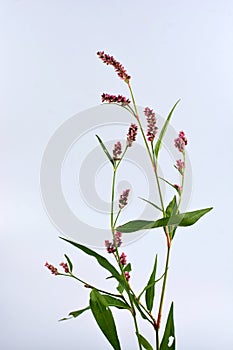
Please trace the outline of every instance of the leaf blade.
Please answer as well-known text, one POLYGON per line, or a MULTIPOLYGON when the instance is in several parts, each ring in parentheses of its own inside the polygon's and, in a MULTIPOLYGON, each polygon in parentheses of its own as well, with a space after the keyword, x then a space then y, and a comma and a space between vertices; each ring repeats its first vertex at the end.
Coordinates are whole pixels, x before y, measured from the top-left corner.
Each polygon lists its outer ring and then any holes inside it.
POLYGON ((151 313, 152 310, 154 301, 155 291, 155 281, 157 266, 157 253, 155 259, 155 260, 152 272, 149 279, 147 284, 148 288, 146 290, 145 297, 147 308, 151 313))
POLYGON ((141 345, 142 345, 144 349, 149 350, 153 350, 153 348, 149 342, 148 343, 147 339, 140 334, 138 333, 136 333, 137 336, 141 345))
POLYGON ((84 312, 90 309, 90 306, 87 307, 83 309, 78 310, 70 312, 68 315, 69 316, 71 317, 69 317, 60 319, 59 321, 62 321, 71 319, 72 317, 75 318, 82 314, 84 312))
POLYGON ((159 219, 155 221, 141 220, 136 220, 130 221, 127 223, 117 227, 116 230, 120 232, 127 233, 134 232, 145 229, 150 229, 162 227, 165 227, 169 225, 186 226, 190 226, 197 222, 200 218, 214 208, 211 207, 194 211, 190 212, 182 213, 168 217, 159 219))
POLYGON ((81 250, 87 254, 95 258, 102 267, 109 271, 112 275, 114 277, 122 284, 127 288, 127 285, 124 279, 118 272, 116 269, 106 258, 90 249, 76 242, 74 242, 62 237, 59 237, 63 240, 73 245, 77 248, 81 250))
POLYGON ((114 319, 111 311, 109 308, 104 296, 100 294, 97 290, 93 289, 90 294, 90 307, 93 315, 99 327, 109 342, 115 350, 119 350, 121 349, 118 337, 114 319))
POLYGON ((160 350, 175 350, 175 331, 173 313, 173 301, 172 303, 169 312, 166 325, 165 330, 162 341, 160 346, 160 350), (169 342, 171 337, 173 338, 173 342, 172 345, 169 346, 169 342))
POLYGON ((107 157, 113 166, 114 168, 115 163, 114 165, 114 161, 107 149, 104 144, 100 137, 97 135, 96 136, 97 138, 100 144, 100 145, 102 148, 107 157))
POLYGON ((145 199, 146 198, 139 197, 139 199, 140 199, 155 207, 157 209, 162 212, 162 209, 154 203, 150 201, 145 199))
POLYGON ((180 101, 180 98, 174 105, 171 110, 162 128, 157 141, 154 149, 154 153, 157 160, 158 156, 158 154, 161 147, 162 141, 167 129, 169 123, 173 113, 177 105, 180 101))
POLYGON ((109 306, 113 306, 120 309, 125 309, 130 310, 130 306, 121 300, 112 296, 108 295, 105 295, 101 294, 105 299, 108 305, 109 306))
POLYGON ((67 261, 69 268, 69 270, 72 274, 73 269, 73 265, 69 257, 65 254, 64 255, 67 261))

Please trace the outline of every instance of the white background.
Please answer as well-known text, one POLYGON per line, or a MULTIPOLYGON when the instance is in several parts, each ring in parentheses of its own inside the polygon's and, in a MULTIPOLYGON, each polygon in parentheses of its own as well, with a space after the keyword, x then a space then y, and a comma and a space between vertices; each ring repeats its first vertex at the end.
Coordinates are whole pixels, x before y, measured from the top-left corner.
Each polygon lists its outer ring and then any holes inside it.
MULTIPOLYGON (((87 306, 89 292, 71 280, 51 276, 43 266, 46 260, 56 265, 62 260, 65 252, 71 256, 81 277, 100 285, 106 276, 91 259, 76 251, 58 239, 59 233, 47 217, 41 201, 39 179, 40 165, 44 150, 49 140, 59 125, 76 113, 99 104, 101 92, 126 93, 125 86, 110 69, 103 65, 96 57, 96 51, 103 50, 112 54, 121 61, 131 74, 138 105, 154 107, 161 115, 165 116, 178 97, 182 99, 173 121, 173 127, 186 130, 189 140, 189 155, 191 159, 194 179, 189 210, 214 206, 214 210, 193 227, 180 230, 174 242, 164 313, 168 312, 169 304, 174 299, 178 350, 232 349, 233 345, 232 322, 232 248, 233 244, 231 223, 232 211, 232 100, 232 64, 233 60, 232 41, 233 6, 231 1, 161 1, 51 1, 6 1, 0 1, 0 29, 1 51, 0 55, 1 121, 1 197, 1 276, 0 349, 7 350, 111 349, 109 345, 98 329, 90 313, 83 314, 79 319, 58 323, 58 319, 65 316, 70 311, 87 306)), ((151 270, 154 254, 158 251, 161 272, 163 267, 164 243, 163 236, 153 232, 125 249, 134 267, 133 286, 139 291, 151 270)), ((123 349, 137 349, 131 320, 127 314, 117 312, 117 324, 123 349)), ((143 323, 141 327, 148 338, 153 342, 153 336, 143 323)))

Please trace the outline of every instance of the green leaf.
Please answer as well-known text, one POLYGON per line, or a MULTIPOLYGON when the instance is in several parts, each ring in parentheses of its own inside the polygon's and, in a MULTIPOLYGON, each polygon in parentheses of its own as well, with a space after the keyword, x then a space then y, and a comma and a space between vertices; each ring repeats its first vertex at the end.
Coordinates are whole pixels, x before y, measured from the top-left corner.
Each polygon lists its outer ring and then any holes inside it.
POLYGON ((153 286, 158 282, 164 277, 165 273, 163 273, 158 279, 154 281, 150 284, 149 284, 145 287, 144 288, 137 298, 139 300, 144 292, 149 288, 153 286))
POLYGON ((101 139, 97 134, 96 136, 104 152, 107 156, 109 160, 112 164, 114 166, 115 164, 113 159, 105 146, 101 139))
POLYGON ((102 267, 109 271, 113 277, 117 279, 119 283, 124 285, 124 287, 128 288, 128 286, 124 279, 118 272, 115 268, 106 258, 92 250, 78 243, 74 242, 62 237, 59 237, 63 240, 73 245, 77 248, 81 250, 87 254, 94 257, 102 267))
POLYGON ((69 257, 65 254, 64 255, 67 261, 69 268, 69 270, 72 274, 73 269, 73 265, 69 257))
POLYGON ((162 341, 160 346, 160 350, 175 350, 175 332, 173 316, 173 304, 172 302, 170 309, 166 325, 165 330, 162 341), (171 346, 170 343, 173 338, 173 341, 171 346))
POLYGON ((148 286, 152 285, 146 289, 145 297, 147 308, 150 312, 152 311, 154 299, 155 291, 155 280, 157 265, 157 255, 156 255, 153 269, 148 282, 147 285, 148 286))
POLYGON ((137 336, 141 345, 142 345, 144 349, 149 350, 153 350, 153 347, 151 345, 141 334, 137 333, 136 334, 137 336))
POLYGON ((179 195, 180 193, 177 187, 165 179, 160 177, 158 178, 162 180, 165 182, 176 190, 179 195))
POLYGON ((117 231, 125 233, 135 232, 141 230, 145 229, 149 229, 161 227, 165 227, 169 225, 186 226, 190 226, 197 222, 200 218, 214 208, 211 208, 213 207, 210 208, 202 209, 190 212, 178 214, 173 216, 160 219, 159 219, 155 221, 137 220, 131 221, 127 223, 116 228, 117 231))
POLYGON ((126 233, 135 232, 140 230, 148 228, 147 227, 147 225, 150 225, 155 222, 154 221, 140 220, 134 220, 127 223, 117 227, 116 230, 120 232, 126 233))
MULTIPOLYGON (((173 216, 177 214, 178 214, 178 208, 176 200, 176 196, 174 196, 170 203, 168 205, 166 209, 166 216, 169 217, 173 216)), ((173 238, 175 234, 176 228, 177 230, 177 225, 169 225, 168 228, 170 238, 173 239, 173 238)))
POLYGON ((172 115, 176 107, 180 100, 180 98, 174 105, 171 110, 162 128, 159 136, 154 149, 154 153, 157 160, 158 156, 158 154, 161 147, 162 141, 167 129, 169 123, 172 115))
POLYGON ((131 265, 129 262, 123 269, 124 272, 131 272, 132 270, 131 265))
POLYGON ((78 317, 80 315, 84 312, 90 309, 90 306, 86 307, 86 308, 75 311, 70 312, 69 315, 71 317, 60 319, 59 321, 69 320, 69 319, 78 317))
POLYGON ((120 309, 126 309, 130 310, 130 306, 126 303, 117 298, 114 297, 109 295, 105 295, 101 294, 105 299, 108 305, 108 306, 112 306, 116 307, 120 309))
POLYGON ((99 327, 112 346, 115 350, 119 350, 121 349, 119 341, 115 324, 113 316, 111 311, 104 296, 99 293, 96 289, 93 289, 90 294, 90 304, 91 310, 96 321, 99 327))
POLYGON ((139 197, 140 199, 148 203, 153 206, 157 209, 161 211, 162 213, 162 209, 158 206, 152 202, 141 197, 139 197))

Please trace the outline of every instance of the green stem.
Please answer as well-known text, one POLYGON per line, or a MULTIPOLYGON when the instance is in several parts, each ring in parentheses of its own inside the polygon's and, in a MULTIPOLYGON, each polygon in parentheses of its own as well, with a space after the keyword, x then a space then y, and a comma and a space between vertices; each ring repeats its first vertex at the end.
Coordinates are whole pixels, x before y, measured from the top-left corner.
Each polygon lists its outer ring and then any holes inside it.
MULTIPOLYGON (((162 311, 164 298, 166 286, 167 278, 168 269, 170 254, 171 245, 170 244, 170 239, 171 238, 167 237, 167 253, 165 269, 163 282, 161 294, 159 308, 157 320, 157 328, 159 331, 161 321, 162 311)), ((159 350, 159 348, 156 349, 159 350)))
POLYGON ((184 177, 186 161, 185 156, 185 151, 183 151, 183 158, 184 166, 183 171, 181 175, 182 178, 181 183, 181 192, 180 194, 178 203, 177 208, 177 213, 178 213, 181 202, 183 192, 184 186, 184 177))
MULTIPOLYGON (((116 250, 115 254, 114 255, 119 266, 121 271, 122 277, 125 278, 125 282, 128 283, 126 280, 122 264, 120 262, 120 258, 117 245, 116 246, 115 233, 115 229, 114 225, 119 215, 116 218, 115 222, 114 221, 114 204, 115 192, 116 172, 118 167, 127 149, 127 146, 120 160, 113 170, 112 185, 111 204, 111 227, 113 238, 114 243, 116 250)), ((139 330, 136 317, 136 313, 133 302, 130 292, 129 288, 125 288, 127 294, 129 298, 131 308, 133 317, 136 334, 139 334, 139 330)), ((142 350, 142 347, 140 342, 138 336, 137 337, 139 348, 141 350, 142 350)))
POLYGON ((110 216, 111 228, 113 236, 114 236, 114 205, 115 189, 116 172, 117 168, 115 167, 114 166, 113 172, 112 185, 111 202, 111 211, 110 216))

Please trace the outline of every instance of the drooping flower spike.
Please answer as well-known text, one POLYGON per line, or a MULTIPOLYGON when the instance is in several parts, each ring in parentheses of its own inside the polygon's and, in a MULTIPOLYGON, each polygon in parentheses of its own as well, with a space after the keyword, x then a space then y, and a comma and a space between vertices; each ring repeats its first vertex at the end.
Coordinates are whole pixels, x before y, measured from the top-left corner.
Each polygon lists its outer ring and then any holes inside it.
POLYGON ((108 253, 115 253, 116 251, 116 247, 120 247, 122 243, 121 236, 122 238, 122 234, 120 232, 116 231, 114 236, 115 238, 115 243, 114 240, 110 242, 109 240, 105 240, 105 246, 107 250, 108 253))
POLYGON ((146 116, 147 120, 147 137, 148 141, 153 142, 154 139, 156 135, 158 129, 156 125, 156 119, 155 114, 152 109, 151 109, 147 107, 144 110, 144 115, 146 116))
POLYGON ((127 138, 127 144, 130 148, 132 145, 132 144, 136 139, 138 127, 136 124, 131 124, 128 131, 127 138))
POLYGON ((111 103, 117 103, 122 105, 126 105, 130 104, 130 100, 127 98, 121 95, 112 95, 105 93, 104 92, 101 96, 103 104, 104 102, 111 103))
POLYGON ((119 203, 119 208, 122 209, 128 204, 128 198, 130 190, 131 189, 128 189, 124 190, 120 196, 119 203))
POLYGON ((46 261, 45 265, 51 272, 52 274, 56 275, 60 274, 59 273, 56 267, 55 267, 47 262, 46 261))
POLYGON ((130 77, 121 63, 116 60, 115 59, 114 57, 107 54, 106 55, 104 51, 98 51, 97 54, 98 56, 105 64, 113 66, 115 70, 119 77, 125 81, 127 83, 128 83, 131 77, 130 77))
POLYGON ((119 158, 122 153, 122 146, 120 141, 119 141, 114 145, 113 154, 113 159, 115 160, 119 160, 119 158))

